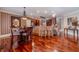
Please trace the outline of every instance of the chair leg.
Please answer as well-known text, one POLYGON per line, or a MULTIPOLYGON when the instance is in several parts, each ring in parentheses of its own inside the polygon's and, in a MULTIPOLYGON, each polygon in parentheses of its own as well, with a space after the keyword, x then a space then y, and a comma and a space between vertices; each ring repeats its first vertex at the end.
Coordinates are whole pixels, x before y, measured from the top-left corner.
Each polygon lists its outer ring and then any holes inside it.
POLYGON ((47 35, 50 39, 50 30, 47 31, 47 35))
POLYGON ((42 36, 42 31, 40 29, 39 34, 39 36, 42 36))
POLYGON ((47 34, 46 36, 46 30, 44 32, 46 38, 47 34))
POLYGON ((53 38, 53 31, 51 29, 51 35, 53 38))
POLYGON ((49 36, 49 33, 47 29, 47 36, 49 36))
POLYGON ((51 36, 51 30, 49 30, 49 39, 51 36))
POLYGON ((40 35, 42 38, 43 34, 42 31, 40 31, 40 35))

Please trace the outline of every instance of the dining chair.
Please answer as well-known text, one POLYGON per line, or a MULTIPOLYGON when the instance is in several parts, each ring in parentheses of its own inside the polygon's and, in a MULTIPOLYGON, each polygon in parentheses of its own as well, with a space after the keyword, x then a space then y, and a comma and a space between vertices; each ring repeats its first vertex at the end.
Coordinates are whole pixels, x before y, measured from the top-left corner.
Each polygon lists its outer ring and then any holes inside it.
POLYGON ((14 49, 18 47, 19 35, 20 35, 19 30, 19 28, 11 28, 11 48, 14 49))
POLYGON ((46 26, 39 26, 39 36, 41 36, 42 38, 42 36, 46 37, 46 26))
POLYGON ((50 37, 53 35, 53 30, 52 32, 53 26, 46 26, 47 36, 50 37))
POLYGON ((53 36, 55 33, 56 36, 60 36, 62 31, 59 27, 58 24, 55 24, 53 27, 53 36))

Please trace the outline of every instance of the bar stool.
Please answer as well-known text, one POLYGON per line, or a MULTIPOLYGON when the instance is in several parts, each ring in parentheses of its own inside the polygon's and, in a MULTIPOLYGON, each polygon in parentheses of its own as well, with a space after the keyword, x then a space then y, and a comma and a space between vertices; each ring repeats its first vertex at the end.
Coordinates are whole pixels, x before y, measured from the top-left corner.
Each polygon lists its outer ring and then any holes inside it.
POLYGON ((39 26, 39 36, 41 36, 42 38, 42 36, 46 37, 46 27, 42 26, 39 26))
POLYGON ((53 31, 52 30, 53 26, 47 26, 46 29, 48 38, 49 36, 50 38, 53 34, 53 31))

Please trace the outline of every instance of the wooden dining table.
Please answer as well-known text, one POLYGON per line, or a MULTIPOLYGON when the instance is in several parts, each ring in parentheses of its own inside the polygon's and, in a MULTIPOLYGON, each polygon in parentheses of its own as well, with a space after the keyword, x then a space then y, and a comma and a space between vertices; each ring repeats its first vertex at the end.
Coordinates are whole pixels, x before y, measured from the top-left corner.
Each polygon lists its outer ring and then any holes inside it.
POLYGON ((25 27, 27 28, 20 29, 20 37, 19 42, 21 43, 25 43, 30 41, 31 40, 32 28, 33 27, 25 27))
POLYGON ((31 39, 30 40, 32 32, 32 27, 27 27, 25 28, 20 28, 18 32, 19 32, 19 35, 16 35, 14 36, 12 33, 12 37, 11 42, 12 42, 11 46, 13 46, 14 42, 14 39, 13 38, 16 36, 17 36, 18 44, 23 44, 29 42, 31 39))

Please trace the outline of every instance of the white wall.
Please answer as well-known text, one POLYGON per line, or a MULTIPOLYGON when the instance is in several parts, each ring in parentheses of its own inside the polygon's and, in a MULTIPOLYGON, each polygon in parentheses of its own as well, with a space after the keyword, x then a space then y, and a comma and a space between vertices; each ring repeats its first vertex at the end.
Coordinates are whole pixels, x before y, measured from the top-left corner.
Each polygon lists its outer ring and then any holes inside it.
POLYGON ((61 26, 61 29, 63 32, 64 28, 64 24, 63 26, 64 22, 64 21, 63 17, 57 17, 56 20, 58 25, 61 26))
POLYGON ((67 26, 67 18, 70 17, 77 16, 79 22, 79 9, 78 11, 70 12, 71 13, 66 14, 62 17, 64 17, 64 26, 67 26))

